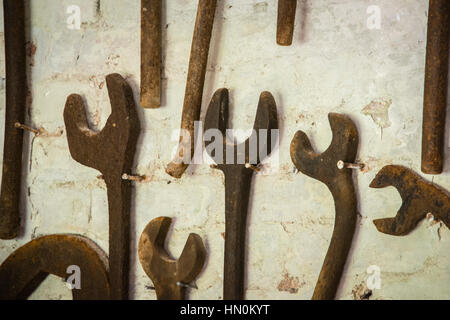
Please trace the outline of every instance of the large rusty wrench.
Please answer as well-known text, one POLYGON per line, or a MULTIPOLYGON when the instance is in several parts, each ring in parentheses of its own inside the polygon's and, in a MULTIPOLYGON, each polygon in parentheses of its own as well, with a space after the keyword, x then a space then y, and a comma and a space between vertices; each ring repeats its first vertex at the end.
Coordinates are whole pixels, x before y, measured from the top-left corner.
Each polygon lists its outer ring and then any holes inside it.
POLYGON ((277 44, 283 46, 289 46, 292 44, 294 29, 295 20, 297 4, 297 0, 278 0, 278 7, 277 30, 277 44))
POLYGON ((195 140, 194 142, 195 121, 199 120, 200 116, 207 63, 217 0, 199 0, 190 57, 181 123, 181 132, 178 149, 175 157, 171 163, 167 166, 166 171, 168 174, 176 178, 180 178, 188 167, 190 161, 194 154, 195 140))
POLYGON ((444 158, 444 148, 445 126, 447 104, 449 49, 450 25, 450 1, 446 0, 430 0, 429 5, 428 32, 425 77, 422 138, 422 163, 421 168, 423 173, 430 174, 439 174, 443 172, 444 158))
POLYGON ((122 77, 118 74, 109 74, 106 79, 112 111, 103 130, 97 133, 89 129, 83 101, 80 95, 73 94, 68 97, 64 112, 64 116, 70 153, 75 160, 84 165, 99 170, 102 174, 107 187, 109 218, 109 257, 111 292, 111 299, 128 299, 129 272, 130 230, 131 182, 122 178, 123 174, 131 174, 136 145, 140 130, 140 126, 131 89, 122 77))
POLYGON ((21 190, 22 166, 23 132, 15 127, 15 123, 24 123, 26 104, 27 89, 26 76, 26 55, 24 17, 24 0, 4 0, 3 3, 4 14, 6 85, 5 130, 3 160, 2 178, 0 200, 0 239, 11 239, 17 236, 20 226, 20 218, 19 207, 21 190))
POLYGON ((239 146, 226 140, 226 131, 228 127, 228 110, 229 98, 227 89, 220 89, 214 95, 207 111, 205 122, 205 132, 212 129, 219 129, 221 142, 222 150, 214 150, 210 149, 211 141, 206 143, 206 147, 209 154, 217 162, 217 168, 223 172, 225 177, 225 251, 224 274, 224 292, 223 299, 228 300, 240 300, 244 298, 245 250, 246 241, 247 215, 252 177, 254 172, 253 166, 259 164, 272 150, 276 146, 273 142, 276 138, 278 126, 276 104, 270 92, 263 92, 260 97, 252 136, 239 146), (251 141, 256 145, 251 155, 251 141), (222 157, 218 157, 218 152, 223 151, 222 157), (245 159, 241 163, 240 159, 245 159))
POLYGON ((384 167, 377 175, 370 185, 371 188, 384 188, 390 186, 395 187, 399 192, 403 202, 396 216, 392 218, 377 219, 373 221, 376 227, 380 232, 396 236, 404 236, 411 232, 421 220, 425 218, 428 213, 432 213, 436 218, 444 223, 450 229, 450 197, 447 191, 435 185, 428 182, 411 170, 402 166, 390 165, 384 167))
POLYGON ((338 161, 349 163, 355 163, 359 140, 357 128, 350 118, 344 115, 333 113, 329 113, 329 120, 333 135, 331 144, 325 152, 321 154, 315 153, 308 138, 304 132, 298 131, 291 143, 290 150, 292 160, 299 171, 326 184, 332 194, 335 204, 335 224, 330 244, 312 299, 317 300, 329 300, 334 299, 351 245, 356 225, 357 213, 357 202, 351 169, 347 168, 339 169, 337 165, 338 161))
POLYGON ((147 275, 151 278, 155 287, 158 300, 185 300, 186 286, 196 278, 203 268, 206 256, 206 250, 200 236, 193 233, 190 234, 180 257, 178 260, 171 259, 164 246, 167 235, 172 219, 167 217, 160 217, 151 221, 142 232, 139 243, 139 258, 142 266, 147 275))

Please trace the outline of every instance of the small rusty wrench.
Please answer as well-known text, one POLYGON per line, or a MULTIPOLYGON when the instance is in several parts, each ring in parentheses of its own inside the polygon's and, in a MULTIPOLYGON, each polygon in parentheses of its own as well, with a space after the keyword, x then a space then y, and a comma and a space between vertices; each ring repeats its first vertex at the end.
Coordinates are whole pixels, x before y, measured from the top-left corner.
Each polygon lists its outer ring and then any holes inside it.
POLYGON ((329 113, 329 120, 333 136, 331 144, 327 150, 321 154, 315 153, 307 136, 304 132, 298 131, 291 142, 290 151, 292 160, 299 171, 326 184, 332 194, 335 204, 336 219, 334 229, 330 244, 312 299, 317 300, 329 300, 334 299, 352 242, 353 235, 355 231, 357 215, 357 202, 351 169, 345 168, 339 169, 336 163, 355 163, 359 141, 357 128, 350 118, 344 115, 333 113, 329 113))
POLYGON ((123 175, 131 173, 140 126, 131 88, 119 74, 111 74, 106 77, 108 91, 111 104, 111 113, 103 130, 97 133, 89 128, 83 101, 81 96, 73 94, 68 97, 64 111, 64 119, 66 127, 69 149, 74 160, 86 166, 99 170, 102 174, 107 187, 109 218, 109 272, 111 288, 111 300, 128 299, 129 273, 130 231, 131 181, 123 179, 123 175))
POLYGON ((377 175, 370 185, 371 188, 384 188, 390 186, 394 186, 399 192, 403 201, 402 205, 397 214, 394 218, 377 219, 373 221, 376 227, 380 232, 396 236, 402 236, 406 235, 412 231, 422 219, 426 217, 427 213, 431 213, 445 224, 450 229, 450 197, 448 192, 428 182, 410 169, 400 166, 390 165, 383 168, 377 175))
POLYGON ((273 131, 278 133, 277 111, 274 99, 269 92, 263 92, 260 97, 253 132, 250 138, 240 145, 227 142, 226 133, 228 126, 228 112, 229 98, 227 89, 219 89, 214 95, 207 111, 205 122, 205 133, 212 129, 219 129, 223 150, 208 148, 213 145, 211 141, 205 143, 207 151, 211 157, 216 160, 217 166, 225 175, 225 252, 224 275, 224 300, 241 300, 244 296, 244 274, 246 235, 246 225, 250 188, 255 166, 259 163, 275 148, 273 131), (252 142, 257 143, 255 148, 256 154, 251 152, 252 142), (223 157, 218 156, 218 152, 222 152, 227 159, 226 164, 223 157), (242 163, 237 159, 243 159, 242 163))
POLYGON ((165 241, 172 219, 167 217, 160 217, 151 221, 142 232, 139 243, 139 258, 142 266, 147 275, 151 278, 155 287, 158 300, 185 300, 186 286, 196 278, 203 268, 206 256, 206 250, 200 236, 191 232, 179 260, 172 260, 164 247, 165 241))

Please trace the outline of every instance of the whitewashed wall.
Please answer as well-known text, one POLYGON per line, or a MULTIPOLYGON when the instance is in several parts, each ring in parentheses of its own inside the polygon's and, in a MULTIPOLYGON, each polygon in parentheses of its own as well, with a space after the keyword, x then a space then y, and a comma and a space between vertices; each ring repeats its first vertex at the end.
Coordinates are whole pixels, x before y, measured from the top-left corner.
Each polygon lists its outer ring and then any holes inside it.
MULTIPOLYGON (((378 190, 367 187, 377 172, 386 164, 401 164, 420 172, 421 128, 428 0, 299 0, 294 43, 291 47, 279 47, 275 43, 277 0, 219 0, 205 85, 202 117, 215 89, 224 87, 230 88, 233 128, 252 128, 260 91, 269 90, 277 101, 281 138, 278 171, 270 175, 255 175, 248 221, 247 270, 246 298, 251 299, 310 299, 329 243, 334 221, 334 203, 324 184, 295 172, 289 153, 289 145, 295 132, 300 128, 308 134, 319 151, 324 151, 332 139, 326 114, 333 112, 346 113, 358 124, 361 140, 358 159, 368 165, 368 170, 356 175, 361 215, 337 298, 358 300, 366 289, 367 268, 374 264, 381 269, 381 289, 373 291, 372 299, 450 299, 450 233, 446 227, 429 221, 423 222, 407 237, 394 237, 378 233, 371 220, 394 215, 402 202, 394 188, 378 190), (369 15, 365 12, 371 4, 381 8, 381 30, 369 30, 366 25, 369 15)), ((105 184, 97 178, 98 172, 77 163, 70 157, 63 122, 63 110, 66 97, 72 93, 79 93, 87 99, 89 119, 93 128, 101 129, 110 112, 104 76, 116 72, 127 78, 138 102, 140 71, 140 0, 30 0, 30 66, 32 102, 28 111, 30 125, 44 127, 51 135, 27 140, 22 203, 24 231, 19 239, 0 242, 0 262, 21 245, 38 236, 59 233, 77 233, 88 237, 108 251, 108 214, 105 184), (80 5, 82 22, 80 31, 67 29, 67 6, 80 5)), ((135 185, 132 212, 132 252, 131 286, 133 299, 155 299, 155 293, 147 288, 151 283, 139 264, 136 251, 138 238, 146 224, 157 216, 174 216, 173 229, 168 238, 168 247, 175 258, 179 255, 190 232, 200 233, 206 244, 208 252, 207 264, 197 281, 198 289, 190 292, 190 299, 220 299, 222 295, 224 233, 224 180, 222 174, 204 165, 191 167, 180 181, 173 179, 163 171, 177 142, 171 133, 179 127, 197 0, 166 0, 164 5, 163 88, 163 107, 155 110, 139 110, 142 130, 135 162, 135 172, 149 176, 146 182, 135 185)), ((32 296, 36 299, 66 299, 72 296, 60 279, 50 277, 32 296)), ((450 190, 450 149, 446 148, 446 174, 426 178, 450 190)), ((1 122, 4 118, 4 54, 1 50, 1 122)))

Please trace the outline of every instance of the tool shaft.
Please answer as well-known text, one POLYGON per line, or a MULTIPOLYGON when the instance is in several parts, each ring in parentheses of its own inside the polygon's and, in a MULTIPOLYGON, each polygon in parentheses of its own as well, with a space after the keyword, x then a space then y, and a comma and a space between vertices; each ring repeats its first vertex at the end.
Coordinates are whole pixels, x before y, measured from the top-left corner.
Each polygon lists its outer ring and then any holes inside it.
POLYGON ((0 201, 0 239, 11 239, 16 237, 18 233, 20 225, 20 217, 19 208, 21 189, 22 165, 23 131, 15 127, 15 122, 24 123, 26 103, 27 88, 26 79, 26 59, 24 17, 24 1, 20 0, 3 0, 4 12, 5 47, 6 69, 6 97, 5 120, 5 131, 3 161, 3 168, 0 201))
POLYGON ((440 174, 443 170, 443 161, 446 111, 447 105, 447 92, 449 53, 450 19, 450 2, 446 0, 430 0, 429 8, 427 50, 426 61, 424 99, 423 116, 422 151, 422 172, 429 174, 440 174))
POLYGON ((297 4, 297 0, 278 0, 278 9, 277 32, 277 44, 283 46, 288 46, 292 44, 294 29, 296 10, 297 4))

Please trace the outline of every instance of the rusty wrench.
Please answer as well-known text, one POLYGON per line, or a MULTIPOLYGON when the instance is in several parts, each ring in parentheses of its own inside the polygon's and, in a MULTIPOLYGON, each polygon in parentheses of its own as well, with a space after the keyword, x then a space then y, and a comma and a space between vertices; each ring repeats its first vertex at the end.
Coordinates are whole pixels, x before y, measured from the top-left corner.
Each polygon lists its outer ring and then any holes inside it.
POLYGON ((277 30, 277 44, 283 46, 289 46, 292 44, 294 29, 295 20, 297 4, 297 0, 278 0, 278 7, 277 30))
POLYGON ((155 287, 158 300, 185 300, 186 285, 195 280, 202 269, 206 258, 206 250, 203 244, 201 237, 193 233, 190 234, 180 257, 178 260, 172 260, 164 247, 164 245, 172 219, 167 217, 160 217, 151 221, 145 228, 141 235, 139 242, 139 258, 142 266, 147 275, 151 278, 155 287))
POLYGON ((24 123, 26 104, 27 89, 26 76, 26 58, 24 16, 24 0, 3 0, 4 16, 5 41, 6 91, 5 132, 2 177, 0 200, 0 239, 11 239, 17 236, 20 226, 20 217, 19 208, 21 189, 22 165, 23 130, 18 130, 15 126, 16 123, 24 123))
POLYGON ((403 201, 402 205, 397 214, 394 218, 377 219, 373 221, 376 227, 380 232, 396 236, 402 236, 406 235, 412 231, 422 219, 426 217, 427 213, 431 213, 445 224, 450 229, 450 197, 447 191, 435 185, 428 182, 411 170, 402 166, 390 165, 382 168, 370 185, 371 188, 384 188, 390 186, 394 186, 400 194, 403 201))
POLYGON ((130 230, 131 182, 123 179, 123 174, 131 174, 136 145, 140 130, 140 125, 136 110, 131 88, 119 74, 109 74, 106 79, 112 111, 103 130, 97 133, 89 129, 83 101, 80 95, 73 94, 68 97, 64 111, 64 116, 70 153, 75 160, 84 165, 99 170, 102 174, 107 187, 109 216, 109 257, 111 292, 111 299, 128 299, 129 272, 130 230))
POLYGON ((447 0, 430 0, 429 9, 427 46, 425 79, 422 138, 422 163, 421 168, 423 173, 430 174, 439 174, 443 172, 444 158, 444 141, 447 103, 449 50, 450 24, 450 2, 447 0))
POLYGON ((347 168, 339 169, 337 164, 340 160, 346 163, 355 163, 359 140, 357 128, 350 118, 344 115, 333 113, 329 113, 329 120, 333 135, 331 144, 325 152, 321 154, 315 153, 307 136, 303 131, 298 131, 291 142, 290 151, 292 160, 299 171, 326 184, 332 194, 335 204, 335 211, 336 215, 334 229, 329 247, 312 299, 317 300, 327 300, 334 299, 352 242, 353 235, 355 231, 357 215, 357 202, 351 169, 347 168))
POLYGON ((224 300, 239 300, 244 298, 244 290, 246 226, 249 197, 253 172, 251 165, 258 165, 270 151, 275 147, 272 130, 278 129, 276 104, 270 92, 263 92, 260 97, 252 136, 240 145, 233 144, 226 141, 226 131, 228 127, 228 110, 229 98, 227 89, 220 89, 214 95, 208 108, 205 121, 205 132, 212 129, 218 129, 221 134, 223 150, 210 150, 211 141, 205 143, 209 155, 216 159, 217 167, 224 173, 225 179, 225 252, 224 275, 224 300), (257 154, 251 154, 251 141, 257 143, 257 154), (218 155, 218 151, 223 151, 221 160, 218 155), (245 159, 245 163, 238 163, 238 159, 245 159), (252 157, 256 160, 254 164, 250 164, 252 157), (223 161, 225 156, 230 161, 223 161), (265 128, 267 135, 263 133, 265 128), (231 152, 233 157, 228 156, 231 152), (267 154, 262 155, 265 150, 267 154))
POLYGON ((177 151, 175 158, 166 168, 166 172, 170 175, 176 178, 180 178, 188 167, 189 163, 186 158, 190 160, 193 156, 195 143, 194 138, 195 127, 194 123, 199 120, 202 102, 204 84, 207 64, 211 37, 216 8, 217 0, 199 0, 190 57, 181 123, 181 134, 177 151))

